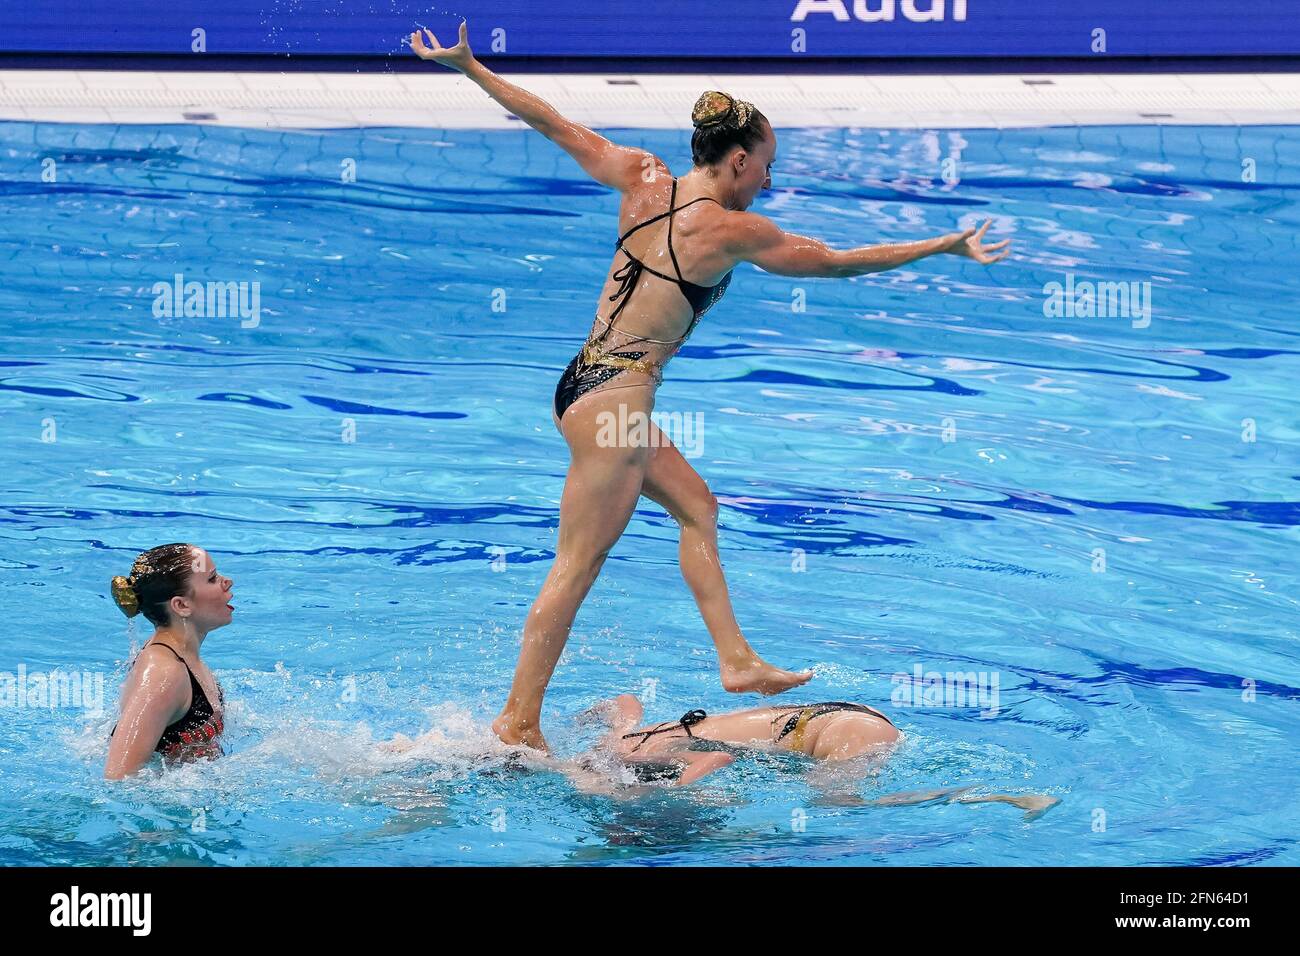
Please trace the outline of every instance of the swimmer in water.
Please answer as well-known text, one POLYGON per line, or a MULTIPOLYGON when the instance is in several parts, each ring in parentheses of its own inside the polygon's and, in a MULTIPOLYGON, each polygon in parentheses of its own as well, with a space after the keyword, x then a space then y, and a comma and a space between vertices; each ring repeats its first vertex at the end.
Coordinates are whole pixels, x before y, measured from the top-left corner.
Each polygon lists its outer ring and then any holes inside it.
POLYGON ((225 702, 218 681, 199 655, 207 634, 232 622, 232 580, 219 575, 207 551, 185 543, 158 546, 137 556, 129 575, 112 578, 112 597, 128 619, 140 613, 157 628, 134 660, 122 689, 119 721, 112 732, 104 774, 106 779, 117 780, 137 772, 158 752, 166 763, 219 756, 225 702))
POLYGON ((679 179, 660 158, 642 149, 622 146, 563 116, 542 99, 494 74, 473 57, 462 21, 457 44, 447 49, 428 30, 410 35, 414 53, 464 74, 507 110, 569 153, 590 177, 620 194, 619 238, 587 339, 564 371, 554 393, 553 421, 568 445, 571 459, 561 500, 555 562, 527 616, 512 688, 492 729, 503 742, 547 750, 539 723, 543 697, 578 611, 643 495, 663 506, 680 527, 679 564, 716 648, 721 681, 726 691, 776 694, 809 681, 812 672, 783 670, 764 661, 749 644, 734 615, 717 547, 717 502, 704 481, 650 418, 663 368, 726 289, 736 266, 747 261, 772 274, 799 277, 848 277, 889 270, 932 255, 950 254, 988 265, 1007 256, 1009 240, 984 245, 985 225, 918 241, 837 250, 816 239, 782 231, 768 218, 746 210, 769 185, 778 142, 770 122, 750 103, 714 90, 701 95, 693 108, 692 168, 679 179), (610 420, 631 424, 627 435, 607 436, 610 420))
MULTIPOLYGON (((886 715, 866 705, 846 702, 829 702, 757 708, 709 716, 702 710, 690 711, 677 720, 641 727, 643 707, 637 697, 627 694, 600 703, 585 713, 603 720, 610 730, 595 750, 577 759, 566 771, 579 786, 591 792, 609 792, 609 788, 595 774, 599 754, 614 754, 638 782, 687 786, 743 757, 747 750, 783 751, 803 754, 821 762, 857 761, 864 768, 870 758, 884 758, 902 736, 886 715)), ((970 794, 971 787, 893 794, 867 803, 876 806, 901 806, 935 802, 1008 803, 1026 811, 1028 817, 1035 817, 1060 801, 1047 795, 970 794)))

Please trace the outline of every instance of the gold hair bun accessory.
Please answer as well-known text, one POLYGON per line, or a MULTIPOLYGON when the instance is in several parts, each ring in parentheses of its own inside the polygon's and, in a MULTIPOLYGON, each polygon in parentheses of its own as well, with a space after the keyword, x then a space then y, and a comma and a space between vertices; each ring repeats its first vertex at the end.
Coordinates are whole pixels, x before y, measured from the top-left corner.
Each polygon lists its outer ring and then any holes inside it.
POLYGON ((118 575, 113 577, 111 583, 111 593, 116 604, 129 619, 140 613, 139 599, 131 581, 126 577, 118 575))
POLYGON ((696 128, 710 128, 726 124, 733 119, 737 128, 744 127, 749 121, 754 111, 753 103, 736 99, 729 94, 719 91, 706 91, 697 100, 692 111, 692 122, 696 128))

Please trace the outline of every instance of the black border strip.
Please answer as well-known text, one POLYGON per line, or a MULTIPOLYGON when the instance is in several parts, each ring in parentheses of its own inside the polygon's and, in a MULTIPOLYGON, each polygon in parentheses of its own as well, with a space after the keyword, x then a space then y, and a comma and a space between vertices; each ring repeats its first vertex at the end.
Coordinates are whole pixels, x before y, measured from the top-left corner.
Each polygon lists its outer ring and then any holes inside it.
MULTIPOLYGON (((912 937, 910 949, 932 950, 999 939, 1051 945, 1053 940, 1114 939, 1133 945, 1184 945, 1190 933, 1223 951, 1262 943, 1250 931, 1272 929, 1269 939, 1293 928, 1295 869, 1260 867, 1089 869, 1051 868, 789 868, 756 866, 739 853, 730 867, 702 869, 680 866, 519 868, 167 868, 0 868, 0 918, 11 937, 27 942, 47 935, 73 945, 136 944, 130 927, 53 927, 51 915, 71 913, 72 886, 81 901, 89 894, 150 893, 150 935, 163 944, 194 945, 196 927, 209 950, 228 940, 245 949, 254 937, 261 941, 325 942, 329 953, 356 939, 370 952, 398 931, 436 945, 480 928, 498 946, 514 934, 534 948, 548 928, 561 942, 625 938, 658 915, 651 940, 679 948, 711 931, 733 948, 748 935, 764 950, 772 950, 783 929, 806 946, 837 926, 873 941, 912 937), (798 880, 798 898, 791 913, 773 913, 771 900, 788 891, 791 877, 798 880), (1250 925, 1189 928, 1179 920, 1242 918, 1250 925), (699 900, 708 906, 683 927, 682 913, 699 900), (666 901, 664 912, 634 907, 643 900, 666 901), (1116 925, 1134 919, 1155 921, 1155 926, 1116 925)), ((1087 833, 1085 824, 1079 847, 1107 837, 1087 833)), ((850 845, 828 842, 822 848, 848 850, 850 845)), ((1282 839, 1274 845, 1295 857, 1282 839)))

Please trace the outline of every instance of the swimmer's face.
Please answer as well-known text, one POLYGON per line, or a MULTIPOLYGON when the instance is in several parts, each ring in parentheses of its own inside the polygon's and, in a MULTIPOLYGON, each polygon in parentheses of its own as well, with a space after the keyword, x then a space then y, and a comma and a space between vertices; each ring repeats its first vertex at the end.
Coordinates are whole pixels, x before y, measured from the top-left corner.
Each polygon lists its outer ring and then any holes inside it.
POLYGON ((179 617, 188 617, 197 630, 204 633, 232 622, 233 609, 230 605, 233 583, 230 579, 220 575, 211 556, 201 548, 194 548, 191 567, 190 590, 187 596, 173 598, 171 604, 173 623, 179 617))
POLYGON ((738 150, 733 154, 732 162, 736 177, 735 200, 739 209, 748 209, 760 192, 771 187, 771 171, 776 157, 777 141, 774 131, 768 125, 765 138, 756 145, 752 151, 738 150))

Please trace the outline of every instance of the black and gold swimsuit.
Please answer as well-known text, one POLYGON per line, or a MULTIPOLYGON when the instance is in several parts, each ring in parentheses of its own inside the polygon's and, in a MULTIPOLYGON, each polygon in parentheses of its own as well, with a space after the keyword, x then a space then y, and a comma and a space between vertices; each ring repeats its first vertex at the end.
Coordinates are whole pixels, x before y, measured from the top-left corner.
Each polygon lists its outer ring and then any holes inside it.
POLYGON ((607 320, 598 319, 605 327, 599 334, 593 334, 566 367, 555 389, 554 406, 556 416, 562 418, 566 410, 583 395, 629 369, 652 375, 655 386, 662 382, 662 366, 672 352, 658 359, 646 359, 650 351, 632 348, 641 342, 676 347, 685 342, 701 318, 724 294, 733 273, 729 272, 715 286, 701 286, 684 279, 672 244, 672 217, 678 211, 701 201, 718 201, 708 197, 701 197, 677 207, 675 203, 678 180, 673 177, 670 209, 632 227, 617 240, 616 246, 627 258, 627 263, 612 275, 621 285, 608 300, 619 302, 607 320), (677 285, 692 308, 694 317, 683 335, 671 341, 624 333, 633 337, 615 348, 607 347, 608 335, 615 330, 614 324, 629 300, 633 289, 645 272, 677 285), (657 271, 631 254, 623 244, 633 233, 664 218, 668 219, 667 247, 676 273, 675 277, 657 271))
POLYGON ((789 736, 791 740, 791 749, 802 750, 804 733, 807 725, 814 718, 830 713, 841 711, 848 711, 868 714, 882 719, 894 726, 887 716, 869 706, 845 702, 825 702, 816 704, 805 705, 776 716, 772 721, 774 728, 784 717, 784 725, 773 741, 778 742, 789 736))
MULTIPOLYGON (((831 713, 845 711, 870 714, 894 726, 885 714, 869 706, 847 702, 822 702, 781 709, 771 720, 774 734, 773 744, 789 738, 790 750, 802 751, 804 734, 810 720, 831 713)), ((650 737, 680 730, 692 741, 688 748, 692 750, 740 750, 744 749, 722 742, 698 737, 690 730, 708 717, 705 711, 697 709, 686 713, 678 721, 657 725, 649 730, 625 734, 622 739, 642 738, 630 752, 635 753, 650 737)), ((634 759, 625 763, 641 783, 677 779, 685 769, 684 763, 668 760, 657 761, 634 759)))
MULTIPOLYGON (((218 681, 216 685, 219 710, 213 707, 205 691, 184 657, 171 646, 161 641, 151 641, 144 646, 158 646, 167 649, 185 666, 191 685, 191 705, 182 717, 165 728, 153 750, 163 755, 164 760, 170 762, 221 756, 223 751, 220 739, 223 729, 224 693, 218 681)), ((117 730, 115 724, 110 736, 117 730)))

